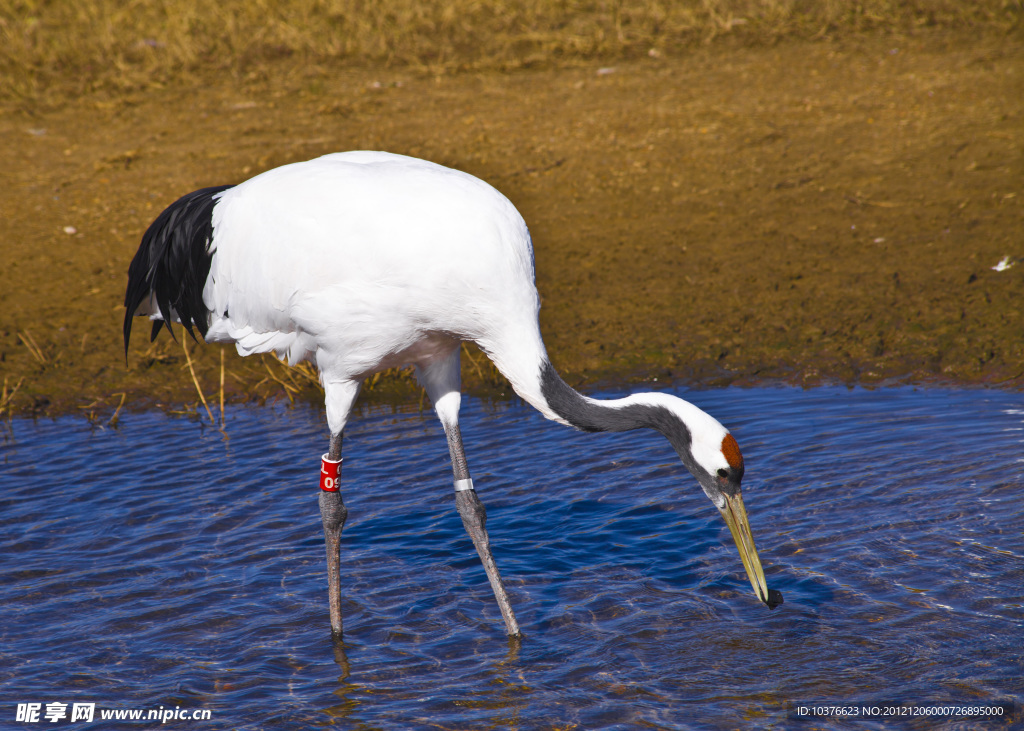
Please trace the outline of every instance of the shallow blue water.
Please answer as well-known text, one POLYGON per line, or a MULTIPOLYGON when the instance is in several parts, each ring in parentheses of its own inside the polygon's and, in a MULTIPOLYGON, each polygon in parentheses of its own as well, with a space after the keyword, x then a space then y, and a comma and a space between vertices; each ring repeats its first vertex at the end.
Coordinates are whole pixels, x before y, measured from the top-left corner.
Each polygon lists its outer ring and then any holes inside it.
MULTIPOLYGON (((432 415, 372 413, 353 421, 346 433, 343 495, 350 512, 341 543, 345 644, 330 643, 316 483, 327 431, 318 409, 236 408, 228 412, 227 438, 192 421, 155 414, 125 415, 120 429, 97 430, 80 420, 13 421, 0 451, 0 728, 152 728, 158 723, 99 721, 101 709, 209 710, 209 721, 171 721, 163 727, 214 729, 313 728, 883 728, 883 719, 797 721, 794 708, 816 702, 839 704, 1016 702, 1018 723, 1024 698, 1024 395, 985 390, 733 389, 679 392, 715 415, 734 431, 746 455, 745 499, 769 585, 784 592, 785 604, 771 613, 755 599, 725 524, 663 440, 652 432, 589 436, 549 423, 526 406, 464 400, 462 431, 498 561, 526 638, 510 646, 486 578, 454 507, 445 439, 432 415), (45 721, 47 703, 95 703, 94 722, 45 721), (39 723, 17 723, 17 705, 41 703, 39 723)), ((918 718, 919 728, 997 727, 1001 724, 918 718)))

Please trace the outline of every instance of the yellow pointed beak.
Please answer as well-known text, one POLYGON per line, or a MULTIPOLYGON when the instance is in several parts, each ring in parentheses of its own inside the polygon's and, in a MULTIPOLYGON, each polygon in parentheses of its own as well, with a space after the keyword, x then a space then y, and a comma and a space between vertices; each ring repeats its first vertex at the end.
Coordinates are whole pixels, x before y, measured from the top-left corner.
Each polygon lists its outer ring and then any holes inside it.
POLYGON ((741 494, 737 493, 734 497, 726 497, 726 505, 719 509, 725 519, 739 551, 742 562, 755 593, 762 602, 772 609, 783 603, 782 594, 775 590, 768 589, 762 566, 753 540, 746 511, 741 494))

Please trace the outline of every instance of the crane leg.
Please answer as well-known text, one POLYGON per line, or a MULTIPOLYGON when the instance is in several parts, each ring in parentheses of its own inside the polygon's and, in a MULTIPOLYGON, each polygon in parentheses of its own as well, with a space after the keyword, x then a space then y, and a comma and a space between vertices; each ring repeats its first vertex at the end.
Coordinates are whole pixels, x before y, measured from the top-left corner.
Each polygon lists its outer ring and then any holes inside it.
POLYGON ((505 588, 491 551, 489 538, 486 528, 486 511, 474 488, 470 477, 463 447, 459 428, 457 424, 445 424, 454 473, 456 506, 465 527, 474 544, 482 562, 493 590, 510 637, 520 637, 521 633, 505 588))
POLYGON ((319 505, 325 537, 328 576, 329 606, 332 635, 339 640, 342 635, 342 625, 340 583, 340 537, 348 512, 341 498, 337 483, 340 481, 342 436, 341 432, 331 435, 329 451, 324 459, 321 474, 319 505))

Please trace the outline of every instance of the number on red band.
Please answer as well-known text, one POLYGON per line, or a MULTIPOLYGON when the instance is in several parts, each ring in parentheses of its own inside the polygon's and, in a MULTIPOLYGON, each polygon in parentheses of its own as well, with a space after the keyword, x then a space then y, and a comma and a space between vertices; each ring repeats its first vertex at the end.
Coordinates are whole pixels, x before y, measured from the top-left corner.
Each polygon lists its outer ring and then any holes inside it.
POLYGON ((322 455, 322 463, 320 475, 320 490, 330 492, 338 492, 339 478, 341 468, 342 460, 340 459, 336 461, 328 459, 328 454, 322 455))

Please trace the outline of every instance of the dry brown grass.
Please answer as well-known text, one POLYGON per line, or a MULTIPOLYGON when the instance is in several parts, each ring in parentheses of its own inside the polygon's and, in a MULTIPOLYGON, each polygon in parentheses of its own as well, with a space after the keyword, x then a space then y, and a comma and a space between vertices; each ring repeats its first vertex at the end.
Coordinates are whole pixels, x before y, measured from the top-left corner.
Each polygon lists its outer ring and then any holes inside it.
POLYGON ((771 42, 784 37, 824 37, 878 29, 908 32, 923 26, 982 26, 1010 28, 1019 25, 1024 0, 653 0, 454 0, 443 2, 409 0, 0 0, 0 98, 37 100, 46 97, 150 87, 215 72, 233 74, 241 80, 260 74, 283 57, 314 63, 413 67, 436 71, 512 68, 598 58, 614 59, 648 53, 670 53, 728 35, 747 43, 771 42))

